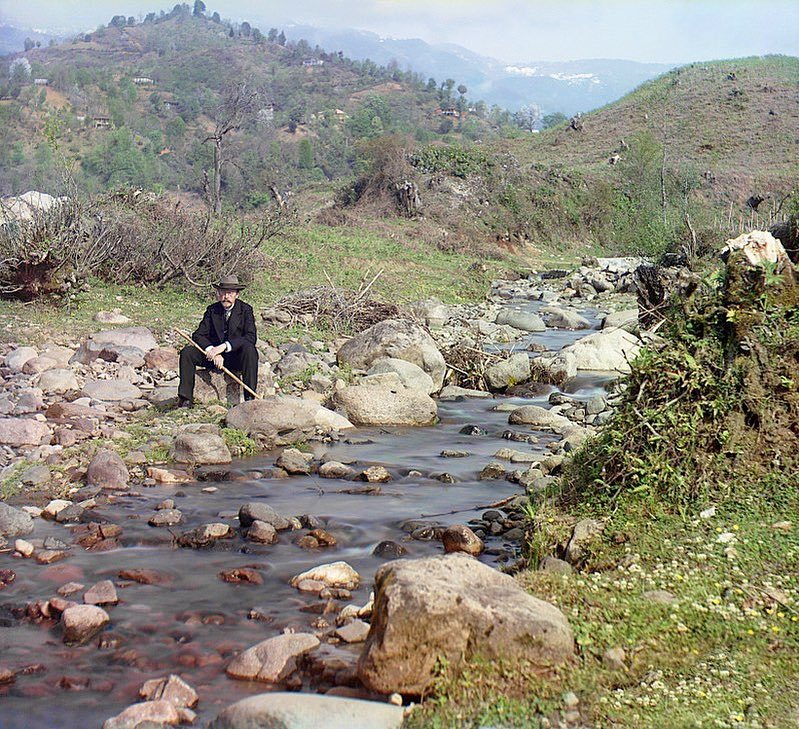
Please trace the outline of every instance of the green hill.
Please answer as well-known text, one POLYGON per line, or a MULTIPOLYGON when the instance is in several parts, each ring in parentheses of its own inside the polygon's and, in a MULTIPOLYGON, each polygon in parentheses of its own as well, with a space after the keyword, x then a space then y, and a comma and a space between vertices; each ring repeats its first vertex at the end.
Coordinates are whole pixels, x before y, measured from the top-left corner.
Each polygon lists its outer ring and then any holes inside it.
POLYGON ((284 192, 310 182, 330 180, 351 173, 355 160, 355 143, 393 131, 427 139, 452 125, 436 111, 441 104, 454 103, 458 92, 433 86, 413 73, 378 66, 370 61, 351 61, 340 54, 310 47, 305 41, 289 43, 274 29, 266 35, 244 23, 235 27, 201 16, 196 18, 185 4, 162 16, 149 15, 141 24, 116 16, 109 25, 65 43, 9 57, 0 77, 0 194, 12 194, 47 185, 57 171, 51 142, 59 142, 59 150, 78 163, 79 182, 94 190, 123 183, 203 193, 203 170, 211 170, 212 148, 205 141, 214 131, 219 107, 229 92, 243 83, 258 95, 254 106, 227 140, 226 197, 236 203, 256 205, 273 184, 284 192), (31 73, 17 68, 25 58, 31 73), (47 79, 47 86, 34 84, 36 79, 47 79))

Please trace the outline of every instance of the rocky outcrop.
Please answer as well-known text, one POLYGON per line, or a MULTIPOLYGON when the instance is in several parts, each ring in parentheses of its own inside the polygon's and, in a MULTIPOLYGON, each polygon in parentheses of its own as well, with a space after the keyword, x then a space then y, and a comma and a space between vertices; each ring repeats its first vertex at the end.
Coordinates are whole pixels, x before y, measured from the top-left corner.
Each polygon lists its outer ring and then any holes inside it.
POLYGON ((337 356, 338 364, 348 364, 354 368, 368 370, 377 359, 392 358, 404 360, 415 364, 429 374, 437 390, 441 388, 446 370, 446 364, 434 341, 422 327, 407 320, 390 319, 380 322, 352 338, 339 349, 337 356))
POLYGON ((375 602, 370 633, 358 666, 358 676, 366 687, 381 693, 422 694, 432 683, 437 662, 442 658, 454 665, 478 655, 487 659, 522 658, 542 666, 560 664, 573 654, 573 635, 567 620, 557 608, 526 593, 513 579, 464 554, 457 553, 444 556, 390 562, 379 569, 375 578, 375 602))

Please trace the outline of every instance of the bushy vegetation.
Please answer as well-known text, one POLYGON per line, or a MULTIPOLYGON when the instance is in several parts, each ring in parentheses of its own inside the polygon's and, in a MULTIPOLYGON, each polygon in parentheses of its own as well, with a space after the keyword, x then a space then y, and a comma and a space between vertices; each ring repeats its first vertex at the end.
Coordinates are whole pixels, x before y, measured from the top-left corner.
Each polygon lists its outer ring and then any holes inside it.
POLYGON ((90 276, 109 282, 162 286, 171 282, 204 287, 233 270, 245 279, 251 279, 264 263, 262 248, 269 239, 279 233, 293 217, 289 210, 276 208, 249 221, 231 216, 212 216, 209 212, 183 210, 165 198, 128 188, 93 198, 73 194, 62 198, 47 210, 36 210, 30 219, 16 219, 0 226, 0 293, 8 297, 30 299, 55 292, 70 295, 81 288, 90 276))

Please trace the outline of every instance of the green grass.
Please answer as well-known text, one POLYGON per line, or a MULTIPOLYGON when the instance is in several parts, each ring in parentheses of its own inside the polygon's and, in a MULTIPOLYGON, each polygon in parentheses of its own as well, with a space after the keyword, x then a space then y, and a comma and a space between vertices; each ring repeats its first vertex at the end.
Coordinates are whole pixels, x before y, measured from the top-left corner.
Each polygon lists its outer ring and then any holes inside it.
POLYGON ((799 666, 799 528, 784 530, 772 526, 796 514, 799 506, 799 480, 781 482, 782 500, 764 504, 754 489, 748 499, 717 507, 715 516, 702 520, 697 510, 685 519, 661 511, 649 500, 627 500, 611 515, 596 504, 586 503, 570 518, 550 506, 539 510, 537 538, 541 544, 562 541, 576 516, 609 516, 603 537, 597 542, 583 571, 565 577, 529 570, 518 577, 532 594, 558 605, 570 621, 577 639, 576 661, 545 677, 538 677, 524 665, 474 663, 463 671, 444 671, 435 699, 427 701, 408 723, 410 727, 541 726, 542 717, 552 718, 564 710, 562 696, 570 690, 579 697, 582 720, 591 727, 772 727, 795 726, 799 704, 799 688, 795 680, 799 666), (605 667, 601 659, 605 649, 622 647, 627 655, 627 670, 615 671, 605 667), (645 591, 668 590, 678 598, 672 605, 657 604, 643 597, 645 591))
MULTIPOLYGON (((401 303, 434 296, 451 303, 483 299, 491 279, 518 266, 518 262, 510 260, 488 260, 460 253, 442 251, 425 241, 400 242, 389 227, 384 235, 351 227, 346 229, 311 226, 296 229, 266 244, 265 251, 272 263, 243 293, 242 298, 259 310, 291 292, 318 285, 328 285, 326 274, 335 285, 356 289, 383 271, 369 290, 369 296, 393 303, 401 303)), ((78 341, 87 334, 107 327, 92 321, 97 311, 117 308, 132 320, 130 326, 147 326, 165 343, 179 344, 172 330, 176 326, 191 331, 196 327, 206 306, 213 301, 213 292, 171 287, 160 289, 113 285, 94 280, 90 282, 90 289, 68 303, 54 299, 30 302, 0 301, 0 340, 39 344, 53 339, 78 341)), ((332 333, 313 327, 271 328, 261 325, 259 331, 260 338, 280 342, 305 333, 320 339, 329 339, 332 333)), ((408 239, 399 222, 398 233, 404 241, 408 239)))

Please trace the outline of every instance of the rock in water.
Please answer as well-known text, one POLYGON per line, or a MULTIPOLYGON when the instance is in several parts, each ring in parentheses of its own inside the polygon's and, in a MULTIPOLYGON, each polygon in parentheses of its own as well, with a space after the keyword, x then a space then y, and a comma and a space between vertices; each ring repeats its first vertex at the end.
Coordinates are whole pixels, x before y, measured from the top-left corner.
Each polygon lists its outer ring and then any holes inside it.
POLYGON ((246 650, 234 658, 226 669, 226 673, 233 678, 248 680, 255 680, 274 683, 287 677, 296 670, 296 659, 301 655, 319 646, 321 641, 313 635, 304 633, 293 634, 289 633, 270 638, 246 650))
POLYGON ((245 402, 232 408, 227 412, 226 421, 228 426, 243 431, 258 441, 262 447, 269 448, 294 444, 316 434, 317 430, 327 433, 354 427, 348 420, 312 401, 288 396, 273 396, 245 402))
POLYGON ((0 537, 11 538, 28 534, 33 531, 34 526, 32 517, 24 511, 0 502, 0 537))
POLYGON ((324 695, 275 692, 248 697, 233 704, 222 711, 210 725, 210 729, 242 729, 246 727, 258 727, 282 729, 398 729, 402 726, 404 714, 402 707, 379 702, 324 695))
POLYGON ((358 676, 367 688, 380 693, 422 694, 432 683, 437 661, 443 657, 455 665, 477 654, 489 660, 503 657, 522 658, 543 666, 562 663, 573 653, 574 645, 572 631, 564 615, 555 607, 526 593, 513 579, 464 554, 457 554, 392 562, 380 567, 375 578, 375 602, 370 635, 358 665, 358 676))
POLYGON ((336 405, 346 411, 349 420, 357 425, 368 425, 372 426, 389 425, 424 426, 433 424, 437 416, 437 407, 435 401, 428 395, 420 390, 394 389, 364 385, 344 387, 335 393, 334 398, 336 405))
POLYGON ((75 605, 64 610, 61 617, 63 628, 63 641, 68 644, 83 644, 105 627, 110 621, 108 613, 101 608, 93 605, 75 605))

